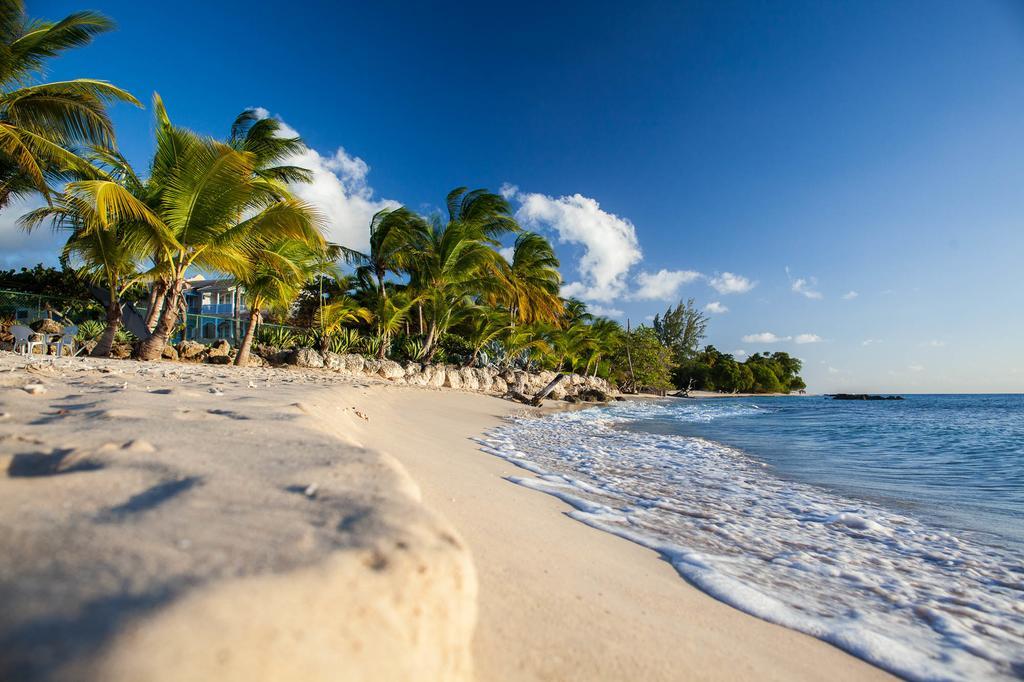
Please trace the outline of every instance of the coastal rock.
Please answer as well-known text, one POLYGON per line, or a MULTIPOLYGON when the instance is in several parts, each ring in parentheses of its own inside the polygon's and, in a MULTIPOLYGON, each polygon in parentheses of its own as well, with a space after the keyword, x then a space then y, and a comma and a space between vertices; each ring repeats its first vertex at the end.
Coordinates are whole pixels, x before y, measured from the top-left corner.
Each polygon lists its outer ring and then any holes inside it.
POLYGON ((320 353, 311 348, 303 347, 295 350, 288 359, 288 364, 303 368, 322 368, 324 365, 324 358, 320 353))
POLYGON ((464 390, 471 391, 475 391, 479 390, 479 382, 475 370, 470 367, 464 367, 459 370, 460 381, 464 390))
POLYGON ((442 385, 447 388, 458 389, 462 388, 462 378, 459 369, 451 366, 445 366, 444 371, 444 382, 442 385))
POLYGON ((172 345, 168 344, 163 348, 161 355, 162 358, 167 360, 176 361, 180 358, 177 350, 172 345))
POLYGON ((192 340, 183 340, 177 347, 179 358, 186 361, 196 361, 208 351, 205 345, 192 340))
POLYGON ((36 332, 50 334, 58 334, 62 333, 63 329, 62 325, 51 319, 42 319, 34 322, 29 325, 32 330, 36 332))
POLYGON ((405 364, 405 376, 410 377, 422 373, 422 366, 418 363, 410 361, 405 364))
POLYGON ((493 378, 490 390, 492 393, 496 393, 503 396, 508 390, 508 383, 500 376, 498 376, 493 378))
POLYGON ((344 359, 342 355, 329 351, 328 351, 323 354, 325 368, 336 370, 341 370, 345 368, 344 363, 344 359))
POLYGON ((391 380, 403 379, 405 376, 405 368, 395 361, 385 359, 380 362, 379 374, 386 379, 391 380))
POLYGON ((81 355, 86 356, 90 356, 92 352, 98 344, 98 341, 95 339, 91 339, 81 344, 82 351, 81 355))
POLYGON ((586 388, 579 391, 576 396, 580 401, 587 402, 607 402, 609 399, 606 393, 594 388, 586 388))
POLYGON ((347 371, 353 373, 361 372, 365 364, 365 360, 362 355, 356 354, 346 354, 341 356, 343 363, 343 368, 347 371))
POLYGON ((477 368, 475 372, 478 385, 478 390, 482 392, 489 392, 493 382, 493 374, 484 368, 477 368))
POLYGON ((133 349, 131 345, 122 343, 116 343, 112 346, 109 358, 126 359, 132 357, 133 349))
POLYGON ((363 371, 364 374, 371 376, 377 375, 379 373, 381 366, 380 360, 371 358, 367 358, 364 360, 363 371))
POLYGON ((226 355, 209 355, 206 359, 207 364, 222 365, 226 365, 231 364, 231 360, 230 356, 226 355))
MULTIPOLYGON (((428 366, 429 374, 427 385, 432 387, 439 388, 444 387, 446 380, 446 371, 444 367, 439 365, 431 365, 433 366, 428 366)), ((426 369, 424 373, 428 373, 426 369)))
POLYGON ((567 395, 566 387, 563 385, 565 381, 555 386, 547 397, 553 400, 563 400, 567 395))
POLYGON ((232 349, 231 345, 226 339, 218 339, 208 348, 208 356, 215 357, 223 356, 225 357, 229 356, 232 349))

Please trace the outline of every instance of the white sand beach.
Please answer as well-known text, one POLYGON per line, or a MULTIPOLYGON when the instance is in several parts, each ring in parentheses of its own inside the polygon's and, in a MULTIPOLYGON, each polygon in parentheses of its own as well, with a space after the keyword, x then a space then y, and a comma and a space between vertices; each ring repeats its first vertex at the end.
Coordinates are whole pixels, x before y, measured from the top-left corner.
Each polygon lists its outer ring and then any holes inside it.
POLYGON ((397 385, 336 372, 86 359, 41 360, 0 353, 0 603, 0 678, 24 680, 484 680, 875 679, 886 674, 816 639, 752 618, 690 587, 654 552, 570 520, 561 501, 504 480, 524 471, 480 451, 472 439, 510 414, 530 408, 480 394, 397 385))

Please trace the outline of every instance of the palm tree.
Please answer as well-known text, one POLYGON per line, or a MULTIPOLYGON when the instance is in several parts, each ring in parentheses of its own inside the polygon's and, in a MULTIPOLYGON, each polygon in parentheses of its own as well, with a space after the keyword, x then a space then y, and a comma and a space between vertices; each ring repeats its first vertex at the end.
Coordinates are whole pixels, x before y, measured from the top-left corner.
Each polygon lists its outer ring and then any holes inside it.
POLYGON ((149 273, 139 273, 138 264, 145 254, 175 248, 177 244, 165 225, 149 208, 122 185, 110 180, 85 180, 70 183, 51 206, 38 209, 22 216, 21 223, 29 231, 48 219, 55 229, 71 231, 62 254, 62 263, 81 262, 80 275, 99 286, 104 286, 109 294, 105 329, 91 355, 102 358, 108 355, 121 322, 120 296, 149 273))
POLYGON ((87 170, 89 165, 75 154, 75 148, 83 143, 111 147, 114 143, 114 131, 106 111, 106 105, 119 101, 140 104, 132 95, 106 82, 92 79, 78 79, 48 83, 34 83, 47 60, 69 49, 88 45, 96 35, 111 30, 114 24, 101 14, 89 11, 74 13, 57 22, 27 19, 22 0, 0 0, 0 208, 4 207, 12 197, 34 191, 42 193, 49 203, 53 192, 49 183, 68 170, 87 170))
POLYGON ((156 133, 156 152, 147 186, 154 211, 171 231, 178 245, 161 266, 168 282, 167 298, 152 335, 140 345, 137 354, 141 360, 158 358, 178 321, 180 301, 187 271, 194 267, 243 277, 258 249, 275 240, 289 238, 312 244, 321 238, 319 217, 313 208, 291 196, 283 181, 259 175, 260 161, 254 152, 244 151, 173 125, 159 97, 155 95, 156 133))
POLYGON ((364 253, 354 249, 342 248, 345 261, 356 266, 356 275, 361 279, 372 279, 381 295, 386 299, 387 295, 384 279, 387 273, 401 274, 411 265, 416 247, 422 244, 422 236, 427 232, 427 226, 423 218, 404 207, 393 209, 385 209, 376 213, 370 221, 369 251, 364 253))
POLYGON ((563 311, 563 303, 558 294, 561 283, 561 276, 558 269, 560 264, 549 241, 540 235, 532 232, 524 232, 518 236, 514 245, 512 260, 507 270, 507 288, 502 294, 508 305, 511 322, 527 324, 540 321, 551 322, 557 321, 563 311))
POLYGON ((345 293, 332 298, 330 303, 318 309, 315 322, 319 326, 324 337, 330 337, 353 325, 361 323, 369 323, 373 318, 373 313, 350 296, 345 293))
POLYGON ((481 239, 473 228, 465 223, 454 222, 443 226, 435 223, 427 235, 426 243, 417 253, 417 259, 412 275, 413 287, 422 295, 429 320, 427 336, 424 345, 424 356, 428 362, 436 351, 436 341, 452 324, 454 315, 460 306, 465 305, 470 294, 480 292, 494 292, 500 287, 501 257, 488 243, 481 239))
POLYGON ((412 308, 420 302, 420 298, 410 294, 408 290, 394 291, 391 296, 386 296, 382 292, 377 292, 376 299, 372 308, 372 320, 380 343, 377 356, 382 360, 390 349, 393 336, 400 331, 407 321, 411 313, 412 308))
POLYGON ((267 308, 285 309, 293 302, 305 283, 322 269, 326 245, 321 237, 313 240, 281 239, 260 246, 251 254, 246 268, 235 278, 237 283, 244 287, 248 299, 249 322, 235 361, 237 366, 246 366, 255 332, 262 319, 262 309, 267 308))
POLYGON ((500 237, 520 230, 511 214, 511 208, 503 197, 481 189, 470 191, 461 186, 449 193, 446 203, 448 212, 447 223, 436 215, 429 225, 417 223, 421 231, 416 234, 416 244, 409 267, 411 287, 422 296, 429 320, 423 355, 428 362, 434 355, 439 334, 447 330, 453 320, 453 312, 471 296, 493 297, 500 291, 507 265, 495 249, 500 237))
POLYGON ((474 349, 467 366, 476 366, 482 348, 502 336, 509 325, 505 311, 486 307, 481 306, 468 309, 467 321, 465 325, 460 328, 463 337, 469 344, 474 349))
POLYGON ((597 376, 601 361, 615 352, 623 342, 623 331, 621 325, 612 320, 600 317, 593 320, 590 326, 590 334, 592 341, 585 371, 590 372, 592 367, 592 375, 597 376))

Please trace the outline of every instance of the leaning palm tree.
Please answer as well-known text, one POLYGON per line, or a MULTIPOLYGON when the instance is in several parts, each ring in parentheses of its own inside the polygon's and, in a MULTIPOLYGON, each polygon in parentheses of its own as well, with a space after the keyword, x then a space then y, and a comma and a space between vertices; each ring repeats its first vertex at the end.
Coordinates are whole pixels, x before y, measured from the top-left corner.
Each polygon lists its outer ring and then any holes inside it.
POLYGON ((506 264, 495 249, 501 236, 520 231, 506 199, 483 189, 470 191, 462 186, 450 192, 447 198, 447 221, 436 215, 429 225, 419 224, 420 228, 409 269, 411 287, 422 296, 429 321, 423 353, 428 362, 434 356, 439 335, 448 329, 453 320, 453 313, 471 296, 491 297, 500 289, 506 264))
POLYGON ((309 183, 313 177, 312 170, 285 163, 301 154, 307 149, 300 136, 286 136, 284 127, 279 120, 263 116, 258 110, 250 108, 239 114, 232 126, 229 140, 229 144, 238 151, 251 153, 254 158, 255 174, 263 179, 285 183, 309 183))
POLYGON ((348 263, 356 266, 356 275, 362 280, 372 280, 381 296, 386 298, 387 294, 384 279, 388 272, 399 274, 404 273, 412 263, 416 248, 421 245, 427 229, 426 223, 422 217, 404 207, 393 209, 385 209, 378 212, 372 217, 369 228, 369 249, 365 252, 343 247, 343 256, 348 263))
POLYGON ((398 290, 387 296, 378 291, 371 308, 373 325, 376 331, 376 337, 379 341, 378 358, 383 359, 391 347, 393 337, 399 332, 409 319, 412 310, 421 299, 417 296, 411 295, 408 290, 398 290))
POLYGON ((473 350, 467 366, 475 366, 483 348, 493 341, 501 337, 510 325, 505 311, 487 307, 479 306, 467 310, 466 323, 459 328, 462 336, 473 350))
POLYGON ((428 234, 424 245, 417 253, 412 275, 412 286, 422 297, 429 322, 423 353, 428 362, 436 351, 437 340, 454 322, 459 308, 467 304, 471 294, 492 293, 500 287, 501 257, 479 234, 472 226, 459 222, 442 225, 435 222, 428 234))
POLYGON ((313 240, 282 239, 258 246, 250 255, 248 266, 235 278, 237 283, 244 287, 248 299, 249 322, 235 361, 238 366, 247 365, 255 332, 262 319, 264 308, 287 309, 293 302, 305 283, 318 273, 324 260, 326 245, 317 234, 313 240))
POLYGON ((541 321, 555 322, 563 312, 563 302, 558 294, 561 283, 561 276, 558 269, 560 264, 549 241, 539 234, 525 231, 517 237, 513 250, 511 262, 506 271, 507 283, 502 295, 510 311, 510 322, 524 324, 541 321))
POLYGON ((283 182, 258 176, 259 161, 256 155, 173 125, 159 96, 154 96, 157 146, 147 186, 154 211, 168 227, 179 245, 160 266, 168 281, 167 298, 151 336, 138 347, 137 356, 144 360, 157 358, 177 325, 181 298, 187 272, 192 268, 222 272, 235 276, 244 276, 253 255, 260 247, 277 239, 294 239, 308 243, 322 239, 319 217, 311 207, 292 196, 283 182))
POLYGON ((179 246, 162 221, 143 203, 117 182, 106 180, 86 180, 69 183, 52 205, 30 212, 21 218, 21 225, 29 231, 48 219, 56 230, 67 230, 71 233, 63 249, 62 260, 65 264, 82 263, 78 272, 88 280, 107 289, 109 296, 106 314, 106 326, 91 354, 95 357, 107 357, 122 320, 120 297, 132 286, 148 275, 137 268, 145 254, 158 250, 168 251, 179 246))
POLYGON ((23 0, 0 0, 0 209, 15 196, 38 190, 49 201, 53 193, 50 185, 66 171, 87 169, 89 165, 74 152, 80 144, 95 144, 108 147, 114 145, 114 130, 106 111, 107 104, 119 101, 140 104, 132 95, 106 82, 92 79, 79 79, 47 83, 35 82, 47 60, 67 50, 89 44, 95 36, 113 28, 113 23, 101 14, 89 11, 74 13, 57 22, 27 19, 23 0))

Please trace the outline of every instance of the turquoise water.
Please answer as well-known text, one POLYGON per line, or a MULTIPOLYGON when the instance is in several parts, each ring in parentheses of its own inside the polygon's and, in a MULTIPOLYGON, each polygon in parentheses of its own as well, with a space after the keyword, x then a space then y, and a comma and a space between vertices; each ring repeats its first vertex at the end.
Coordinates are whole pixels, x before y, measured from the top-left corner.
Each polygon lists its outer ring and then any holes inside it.
POLYGON ((769 398, 633 401, 544 417, 518 419, 487 434, 483 448, 531 472, 533 476, 511 476, 510 481, 559 497, 571 506, 570 517, 655 550, 672 563, 682 578, 714 597, 758 617, 810 634, 903 677, 916 680, 1018 679, 1024 671, 1024 396, 908 396, 905 401, 849 402, 812 398, 769 398))
POLYGON ((1024 395, 915 395, 893 402, 835 401, 821 397, 713 399, 724 415, 719 419, 692 411, 685 403, 641 421, 630 422, 625 428, 654 433, 704 437, 742 450, 771 465, 780 475, 895 507, 942 527, 985 535, 978 539, 997 544, 1011 543, 1024 549, 1024 395))

